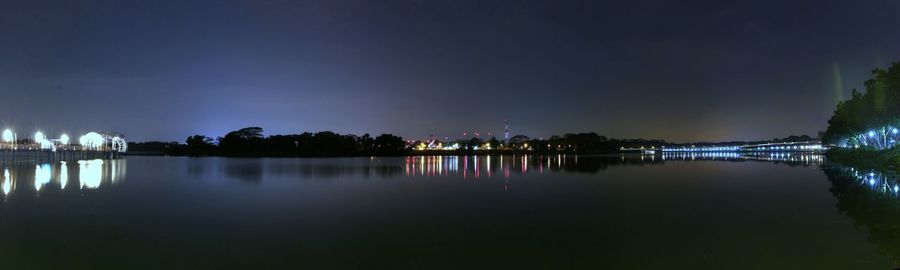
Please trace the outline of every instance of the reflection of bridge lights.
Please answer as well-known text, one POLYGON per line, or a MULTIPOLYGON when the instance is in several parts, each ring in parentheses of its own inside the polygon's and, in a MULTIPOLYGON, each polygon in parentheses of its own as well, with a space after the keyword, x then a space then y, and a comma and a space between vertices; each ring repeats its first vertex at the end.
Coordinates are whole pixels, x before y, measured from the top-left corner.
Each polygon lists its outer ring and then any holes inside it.
POLYGON ((36 191, 40 191, 42 187, 50 182, 52 178, 51 175, 51 169, 50 164, 43 164, 41 165, 36 165, 34 186, 36 191))
POLYGON ((81 183, 81 187, 84 188, 95 189, 99 187, 101 182, 102 176, 102 168, 103 160, 98 159, 94 160, 84 160, 78 161, 79 165, 79 180, 81 183))

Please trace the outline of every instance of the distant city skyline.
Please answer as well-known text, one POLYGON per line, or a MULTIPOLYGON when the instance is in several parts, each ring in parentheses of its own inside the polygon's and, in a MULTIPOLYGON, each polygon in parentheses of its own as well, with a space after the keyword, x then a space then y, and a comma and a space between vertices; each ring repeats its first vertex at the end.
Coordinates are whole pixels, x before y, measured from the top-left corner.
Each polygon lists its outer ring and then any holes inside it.
POLYGON ((616 138, 658 138, 674 142, 760 140, 791 135, 812 135, 824 130, 835 104, 870 77, 870 70, 900 60, 900 2, 798 1, 704 1, 685 3, 659 0, 602 2, 598 1, 279 1, 0 1, 0 129, 11 128, 23 135, 41 131, 53 138, 64 132, 74 137, 92 130, 124 133, 130 141, 183 141, 189 135, 221 136, 230 131, 252 126, 264 127, 266 135, 324 131, 359 134, 390 133, 413 139, 458 136, 476 131, 504 138, 504 121, 509 119, 510 135, 541 137, 567 133, 592 132, 616 138))

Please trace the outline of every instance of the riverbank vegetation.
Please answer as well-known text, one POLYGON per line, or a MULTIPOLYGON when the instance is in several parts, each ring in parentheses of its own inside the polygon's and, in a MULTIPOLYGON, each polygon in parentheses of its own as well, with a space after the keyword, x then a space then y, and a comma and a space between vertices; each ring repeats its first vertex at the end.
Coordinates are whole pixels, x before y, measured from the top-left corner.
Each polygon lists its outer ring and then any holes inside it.
POLYGON ((828 126, 823 136, 824 142, 834 144, 843 148, 868 148, 878 150, 882 150, 895 147, 900 136, 898 129, 900 125, 900 63, 895 62, 887 70, 877 69, 873 71, 873 78, 864 82, 866 92, 862 93, 853 88, 850 99, 838 103, 833 115, 828 122, 828 126))
POLYGON ((895 62, 887 69, 875 69, 872 73, 874 77, 864 82, 866 92, 862 93, 853 88, 850 99, 838 103, 833 115, 828 122, 828 126, 822 137, 824 143, 834 146, 827 155, 832 160, 845 164, 855 166, 893 170, 900 162, 900 151, 897 146, 900 139, 900 86, 900 63, 895 62))

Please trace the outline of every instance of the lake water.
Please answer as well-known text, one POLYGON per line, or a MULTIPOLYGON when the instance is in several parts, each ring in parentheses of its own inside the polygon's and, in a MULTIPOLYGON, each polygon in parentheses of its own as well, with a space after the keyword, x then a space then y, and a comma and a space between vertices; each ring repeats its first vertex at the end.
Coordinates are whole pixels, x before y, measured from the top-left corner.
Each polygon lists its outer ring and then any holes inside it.
POLYGON ((145 157, 60 163, 8 162, 0 164, 0 269, 524 269, 893 269, 900 254, 900 208, 895 176, 831 165, 820 156, 790 155, 741 156, 736 154, 656 156, 533 156, 280 159, 145 157))

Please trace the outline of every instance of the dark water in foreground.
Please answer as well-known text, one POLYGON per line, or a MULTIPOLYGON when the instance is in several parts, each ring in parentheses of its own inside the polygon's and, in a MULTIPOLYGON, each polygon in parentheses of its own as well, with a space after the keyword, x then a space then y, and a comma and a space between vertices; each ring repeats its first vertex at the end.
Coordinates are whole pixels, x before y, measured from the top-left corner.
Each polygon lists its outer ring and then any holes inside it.
POLYGON ((892 269, 900 255, 900 209, 894 177, 825 164, 820 156, 767 156, 752 158, 721 154, 700 156, 630 157, 551 156, 271 159, 131 157, 121 160, 37 164, 24 162, 0 164, 0 269, 523 269, 892 269))

